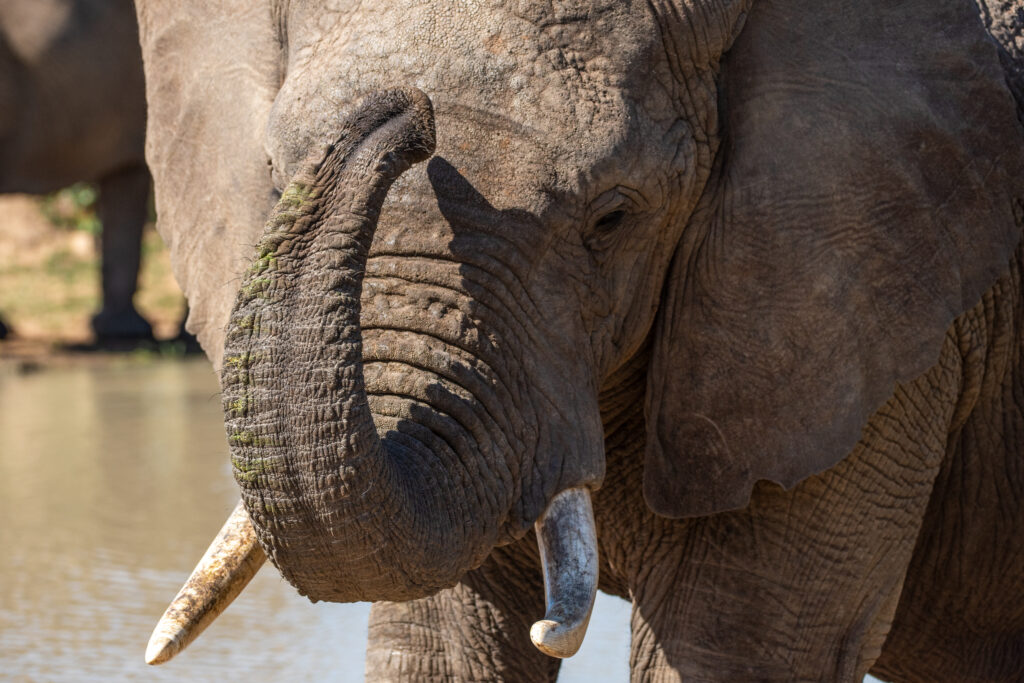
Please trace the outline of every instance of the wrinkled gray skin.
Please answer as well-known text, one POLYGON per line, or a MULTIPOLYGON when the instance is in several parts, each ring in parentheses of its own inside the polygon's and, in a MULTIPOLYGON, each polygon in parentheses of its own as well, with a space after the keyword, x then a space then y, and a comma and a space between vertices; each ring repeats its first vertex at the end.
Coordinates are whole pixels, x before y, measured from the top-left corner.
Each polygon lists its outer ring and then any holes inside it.
POLYGON ((132 300, 136 289, 143 227, 146 221, 150 177, 144 161, 145 97, 135 15, 132 0, 1 0, 0 5, 0 193, 48 193, 80 181, 98 182, 100 193, 98 212, 104 228, 101 236, 103 306, 91 322, 98 339, 151 338, 151 326, 135 310, 132 300))
POLYGON ((559 666, 529 645, 528 625, 543 614, 541 580, 531 526, 554 493, 580 484, 594 489, 603 589, 633 601, 631 675, 642 681, 858 680, 870 669, 894 681, 1019 680, 1024 676, 1024 311, 1020 277, 1024 150, 1019 102, 1020 3, 1000 3, 984 14, 963 0, 907 2, 775 0, 626 3, 274 3, 141 0, 138 4, 150 110, 148 145, 163 233, 192 306, 190 325, 220 370, 235 474, 265 550, 284 575, 313 600, 374 600, 366 668, 369 680, 549 680, 559 666))

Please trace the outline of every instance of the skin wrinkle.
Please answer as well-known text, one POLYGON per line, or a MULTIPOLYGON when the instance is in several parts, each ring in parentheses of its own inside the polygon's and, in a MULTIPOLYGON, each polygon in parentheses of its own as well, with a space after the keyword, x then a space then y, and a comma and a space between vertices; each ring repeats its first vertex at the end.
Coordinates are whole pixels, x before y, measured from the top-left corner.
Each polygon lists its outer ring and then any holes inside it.
MULTIPOLYGON (((434 447, 438 446, 437 440, 427 438, 427 431, 432 435, 437 433, 431 425, 421 429, 422 425, 406 420, 400 419, 389 432, 395 430, 404 435, 416 439, 421 445, 434 447), (418 432, 423 434, 425 438, 419 438, 414 434, 418 432)), ((497 507, 502 503, 495 498, 492 492, 483 487, 478 478, 473 477, 471 472, 464 468, 460 469, 464 477, 458 483, 474 492, 477 506, 487 505, 497 507)), ((459 448, 447 441, 446 437, 442 434, 441 439, 446 442, 453 454, 464 451, 464 446, 459 448)), ((500 472, 500 478, 511 484, 511 472, 500 472)), ((440 467, 439 472, 452 467, 452 465, 439 460, 440 467)), ((394 395, 394 398, 409 398, 406 396, 394 395)), ((383 411, 374 415, 387 416, 383 411)), ((441 419, 449 416, 438 414, 441 419)), ((455 418, 450 418, 452 422, 456 422, 455 418)), ((383 427, 386 422, 381 422, 383 427)))
MULTIPOLYGON (((379 322, 375 319, 368 319, 367 331, 381 331, 402 332, 418 336, 435 344, 440 344, 454 353, 462 354, 467 358, 471 357, 465 343, 457 344, 452 342, 450 338, 445 338, 426 329, 415 329, 412 324, 404 328, 379 322)), ((481 360, 480 370, 488 375, 492 375, 505 387, 509 386, 510 380, 507 376, 508 370, 500 361, 493 367, 481 360)), ((492 347, 496 346, 500 347, 500 339, 488 336, 488 342, 492 347)), ((448 363, 446 359, 439 357, 435 361, 444 364, 448 363)), ((429 324, 431 320, 421 320, 415 322, 423 324, 429 324)), ((388 319, 394 318, 393 312, 389 311, 388 319)), ((412 343, 416 336, 411 336, 408 340, 412 343)), ((390 347, 381 350, 390 352, 390 347)), ((398 313, 402 312, 400 308, 398 313)))
MULTIPOLYGON (((488 346, 502 348, 497 339, 484 333, 476 327, 475 321, 472 322, 473 326, 468 328, 462 324, 465 320, 448 321, 444 320, 434 320, 433 324, 437 331, 429 331, 425 326, 433 321, 423 315, 421 309, 413 309, 423 317, 415 322, 424 325, 423 329, 416 329, 413 324, 409 324, 409 331, 422 336, 432 338, 469 353, 474 349, 488 346), (453 327, 446 329, 442 324, 449 321, 453 327)), ((366 314, 371 327, 387 327, 384 321, 407 312, 397 307, 386 312, 375 310, 366 314)), ((395 295, 392 291, 384 292, 379 286, 372 290, 374 297, 373 304, 383 304, 391 295, 401 300, 401 294, 395 295)), ((490 355, 497 358, 497 354, 489 349, 490 353, 485 352, 480 355, 490 355)))
MULTIPOLYGON (((328 245, 328 249, 323 251, 315 252, 309 257, 310 263, 315 264, 318 262, 322 263, 326 262, 327 263, 335 262, 344 264, 348 258, 343 252, 338 252, 340 259, 330 251, 331 248, 338 249, 343 249, 353 243, 345 237, 339 240, 331 238, 329 231, 325 240, 328 245)), ((320 475, 314 475, 323 480, 318 485, 321 491, 331 491, 335 486, 332 480, 337 475, 327 474, 326 476, 320 475)), ((321 454, 313 459, 314 467, 317 467, 316 463, 319 458, 322 464, 318 467, 330 466, 332 459, 328 458, 326 453, 322 453, 322 447, 314 447, 314 454, 317 450, 321 450, 321 454)), ((408 528, 414 529, 427 522, 419 522, 418 524, 416 520, 432 517, 430 515, 414 514, 411 519, 412 523, 408 528)), ((332 571, 328 569, 320 570, 313 569, 312 574, 314 576, 320 576, 315 580, 320 580, 320 578, 326 578, 332 571)), ((354 453, 360 452, 359 446, 352 441, 352 437, 346 437, 350 445, 347 447, 354 453)), ((297 426, 301 426, 306 419, 296 413, 296 408, 292 409, 293 414, 296 414, 297 421, 294 418, 293 420, 297 426)), ((401 458, 403 454, 403 449, 397 448, 393 450, 392 455, 398 458, 401 458)), ((406 583, 415 585, 419 580, 410 576, 406 578, 406 583)), ((314 377, 310 377, 311 382, 306 382, 309 386, 318 387, 317 381, 314 377)), ((302 185, 299 185, 297 190, 295 190, 297 196, 301 198, 301 193, 303 192, 302 185)), ((286 201, 291 202, 287 191, 282 198, 282 202, 286 201)), ((335 424, 335 422, 326 422, 318 421, 318 424, 328 426, 335 424)), ((354 216, 369 215, 373 212, 361 214, 360 212, 356 212, 354 216)), ((402 460, 400 459, 396 461, 397 466, 402 467, 402 460)), ((369 240, 369 236, 362 237, 368 245, 369 240)), ((292 240, 295 242, 299 243, 301 249, 301 243, 306 240, 292 240)), ((273 296, 273 287, 269 287, 270 295, 273 296)), ((353 349, 355 353, 358 353, 358 344, 353 349)), ((345 278, 343 275, 340 279, 341 282, 345 283, 345 278)), ((318 374, 320 370, 316 370, 314 365, 313 372, 318 374)), ((312 215, 314 221, 316 218, 316 211, 312 215)), ((278 258, 278 262, 284 265, 280 260, 281 256, 279 254, 278 258)), ((376 479, 371 477, 368 481, 376 481, 376 479)), ((294 243, 290 250, 296 249, 294 243)), ((253 284, 259 282, 259 280, 253 280, 253 284)), ((314 345, 311 350, 316 351, 316 347, 314 345)), ((358 199, 354 198, 350 201, 358 201, 358 199)), ((314 272, 315 272, 317 266, 313 266, 314 272)), ((321 441, 318 436, 315 441, 321 441)), ((456 490, 461 486, 455 485, 456 490)), ((310 370, 306 370, 307 377, 310 370)), ((296 431, 297 434, 301 434, 301 431, 296 431)), ((463 460, 468 464, 469 460, 463 460)), ((395 568, 391 568, 391 571, 395 571, 395 568)), ((343 226, 346 224, 342 223, 339 225, 343 226)), ((377 490, 383 488, 378 486, 377 490)), ((334 220, 333 217, 328 223, 334 220)), ((336 529, 335 533, 341 530, 336 529)), ((317 303, 314 305, 323 305, 318 303, 317 303)), ((329 347, 324 347, 325 351, 329 347)), ((304 383, 300 380, 300 385, 304 383)), ((315 184, 311 187, 316 188, 315 184)), ((357 404, 356 409, 360 408, 357 404)), ((303 303, 300 299, 300 305, 303 303)), ((323 427, 322 428, 317 431, 322 431, 323 427)), ((359 286, 357 282, 355 286, 359 286)), ((344 411, 341 415, 344 416, 344 411)), ((378 543, 378 548, 381 547, 378 543)), ((314 194, 316 191, 314 188, 314 194)), ((336 287, 338 285, 332 285, 336 287)), ((311 585, 316 585, 315 583, 311 585)))
POLYGON ((441 282, 418 280, 411 277, 393 272, 372 272, 376 269, 368 268, 365 284, 368 292, 376 292, 375 286, 388 280, 402 280, 410 284, 421 284, 446 289, 465 298, 475 308, 483 313, 489 313, 494 325, 505 338, 517 341, 521 340, 534 344, 540 341, 535 335, 531 334, 526 319, 522 319, 514 313, 514 307, 504 303, 515 298, 510 296, 499 296, 497 292, 481 282, 484 278, 478 280, 470 279, 475 273, 484 274, 484 270, 477 270, 471 267, 459 267, 465 277, 465 291, 453 288, 441 282), (481 297, 471 297, 474 286, 482 287, 493 300, 501 303, 502 309, 496 309, 493 304, 481 302, 481 297), (504 321, 507 320, 517 324, 514 334, 504 321), (497 315, 508 311, 508 316, 497 315))
POLYGON ((557 406, 557 403, 556 404, 557 406))
POLYGON ((511 548, 497 550, 484 566, 468 575, 461 585, 438 596, 408 603, 381 603, 374 606, 371 616, 371 645, 367 660, 367 675, 371 679, 382 674, 406 680, 448 681, 457 680, 554 681, 560 661, 542 656, 526 638, 531 615, 544 612, 535 539, 530 535, 511 548), (397 643, 403 654, 401 668, 388 659, 396 646, 383 643, 397 643), (472 614, 476 617, 466 621, 464 614, 472 614))
MULTIPOLYGON (((378 390, 374 396, 388 396, 403 397, 416 402, 422 402, 423 407, 432 408, 439 418, 449 417, 464 430, 472 436, 474 441, 477 445, 483 440, 494 438, 494 446, 482 445, 478 448, 486 448, 485 454, 489 460, 493 460, 500 463, 502 459, 495 457, 493 450, 499 452, 508 450, 508 445, 502 437, 490 435, 499 433, 497 426, 493 423, 485 425, 480 415, 473 414, 471 411, 461 408, 460 403, 464 405, 464 398, 450 399, 444 402, 457 407, 450 416, 440 410, 430 402, 426 401, 419 392, 413 393, 412 388, 403 393, 397 386, 389 391, 378 390)), ((461 452, 461 457, 457 460, 464 460, 474 454, 473 449, 464 447, 460 449, 452 448, 457 452, 461 452)), ((498 477, 507 486, 510 482, 504 477, 498 477)), ((496 469, 503 469, 508 472, 507 466, 498 465, 496 469)), ((438 390, 431 387, 430 393, 436 395, 438 390)), ((386 368, 380 368, 381 373, 386 372, 386 368)), ((443 403, 439 399, 435 398, 436 403, 443 403)), ((489 480, 495 477, 484 477, 489 480)))
MULTIPOLYGON (((382 316, 410 315, 407 353, 419 355, 417 327, 435 323, 439 341, 479 349, 482 365, 459 369, 479 373, 480 387, 504 379, 513 405, 489 424, 491 398, 470 382, 455 382, 458 400, 474 394, 465 425, 451 425, 456 444, 498 440, 488 428, 526 445, 508 462, 514 480, 508 517, 527 529, 550 491, 566 484, 575 458, 563 423, 589 418, 586 448, 599 449, 602 426, 608 470, 595 502, 601 549, 602 588, 635 599, 633 661, 650 668, 634 676, 740 680, 845 677, 870 665, 894 611, 904 564, 910 559, 919 523, 954 420, 996 428, 998 415, 982 421, 961 403, 970 392, 948 378, 987 371, 962 366, 991 360, 986 353, 965 360, 962 348, 998 348, 969 324, 945 345, 940 363, 883 407, 871 406, 858 449, 842 464, 787 491, 770 484, 757 484, 748 510, 676 522, 651 515, 640 493, 645 442, 644 397, 648 359, 634 365, 631 350, 648 346, 662 275, 668 270, 687 298, 676 309, 744 312, 733 298, 716 295, 730 254, 746 269, 758 265, 770 231, 796 240, 785 219, 778 226, 729 202, 729 172, 744 151, 743 122, 728 119, 743 103, 723 98, 719 125, 719 91, 768 63, 716 64, 748 6, 693 2, 674 13, 683 30, 654 39, 667 24, 626 22, 625 5, 608 7, 609 25, 595 31, 578 11, 547 22, 552 7, 516 8, 530 26, 504 15, 489 27, 485 11, 443 17, 439 4, 368 5, 332 16, 314 10, 287 27, 294 60, 265 132, 278 180, 290 178, 306 153, 331 135, 358 95, 397 80, 422 86, 438 104, 442 156, 488 207, 482 209, 450 176, 437 183, 427 167, 414 168, 389 194, 374 241, 391 252, 473 263, 496 278, 471 288, 475 266, 429 266, 408 276, 451 288, 418 292, 413 280, 366 278, 363 316, 347 325, 375 335, 372 288, 379 287, 382 316), (581 257, 590 201, 620 183, 647 195, 670 197, 651 209, 666 221, 636 219, 637 237, 608 252, 628 263, 629 275, 607 284, 592 251, 581 257), (636 124, 643 148, 600 117, 613 110, 636 124), (746 221, 762 230, 747 242, 758 257, 737 253, 731 240, 746 221), (457 112, 453 103, 486 110, 519 126, 489 124, 457 112), (498 240, 465 239, 484 220, 504 228, 498 240), (672 69, 706 57, 712 64, 673 79, 672 69), (560 355, 574 359, 562 376, 552 376, 551 362, 560 355), (461 309, 462 298, 496 298, 500 304, 461 309), (478 246, 503 260, 503 267, 468 254, 478 246), (550 27, 538 41, 522 40, 541 22, 550 27), (685 221, 684 248, 667 262, 685 221), (566 396, 597 393, 593 407, 566 396), (469 209, 457 218, 438 199, 469 209), (421 34, 437 44, 404 48, 421 34), (614 178, 607 169, 619 163, 629 178, 614 178), (541 316, 544 322, 529 326, 516 315, 541 316), (517 221, 509 212, 519 209, 537 222, 517 221), (601 61, 604 42, 616 49, 612 59, 601 61), (674 131, 677 119, 696 123, 674 131)), ((375 610, 369 652, 405 652, 371 671, 371 678, 412 678, 547 680, 551 661, 539 659, 525 640, 529 614, 542 610, 537 568, 527 536, 437 596, 375 610)), ((422 481, 468 507, 483 499, 469 462, 422 444, 436 437, 430 422, 455 413, 439 401, 418 405, 423 392, 403 391, 403 399, 379 396, 375 432, 394 430, 399 461, 430 460, 422 481), (430 410, 428 418, 401 423, 415 409, 430 410)), ((390 381, 383 372, 402 363, 385 349, 364 354, 368 376, 380 372, 383 389, 428 386, 452 366, 430 359, 390 381)), ((902 219, 893 200, 870 201, 872 177, 855 176, 842 191, 864 206, 862 222, 902 219)), ((785 190, 761 205, 779 213, 812 209, 827 192, 785 190)), ((315 381, 311 391, 327 399, 353 378, 306 363, 297 370, 315 381)), ((799 301, 779 283, 764 282, 764 295, 783 302, 776 310, 799 311, 799 301)), ((869 337, 857 329, 833 330, 814 320, 807 328, 828 341, 869 337)), ((798 357, 810 346, 797 338, 750 333, 749 346, 785 341, 798 357)), ((753 379, 780 383, 772 365, 755 361, 728 366, 737 373, 754 364, 753 379)), ((423 507, 415 507, 410 533, 434 536, 423 507)), ((296 423, 342 414, 329 406, 294 416, 296 423)), ((966 483, 955 497, 966 505, 986 490, 966 483)), ((833 237, 806 251, 816 257, 840 251, 833 237)), ((388 483, 373 477, 359 494, 373 500, 388 483)), ((377 534, 388 533, 364 511, 355 524, 377 534)), ((260 359, 248 372, 266 382, 265 364, 288 359, 260 359)), ((324 257, 324 269, 352 268, 352 260, 324 257)), ((453 526, 463 510, 443 510, 439 526, 453 526)), ((869 371, 832 353, 825 364, 869 371)), ((701 364, 684 346, 679 368, 701 364)), ((908 183, 918 177, 895 169, 890 182, 908 183)), ((345 436, 344 431, 325 426, 313 438, 345 436)), ((779 102, 751 97, 762 114, 779 102)), ((933 256, 927 248, 912 244, 907 256, 933 256)), ((380 542, 368 550, 378 562, 386 550, 380 542)), ((856 243, 850 253, 872 253, 869 243, 856 243)), ((883 91, 863 111, 875 116, 883 91)), ((332 474, 317 486, 346 485, 332 474)), ((351 295, 339 300, 339 309, 360 303, 351 295)), ((309 349, 322 341, 312 334, 300 341, 309 349)), ((889 298, 901 307, 911 296, 902 292, 889 298)), ((819 112, 835 118, 844 112, 831 105, 819 112)), ((786 49, 803 49, 796 30, 786 49)), ((283 296, 287 288, 268 287, 267 296, 283 296)), ((976 109, 993 102, 984 95, 973 100, 976 109)), ((842 78, 815 81, 842 88, 842 78)), ((773 158, 756 159, 774 173, 773 158)), ((853 231, 846 221, 822 223, 853 231)), ((787 98, 809 94, 791 87, 787 98)))
MULTIPOLYGON (((528 291, 524 281, 518 279, 515 267, 504 260, 497 250, 488 249, 473 253, 468 249, 469 245, 465 245, 466 257, 488 259, 487 265, 494 263, 500 265, 496 270, 507 277, 497 279, 509 291, 515 291, 522 294, 526 301, 520 302, 520 311, 525 317, 535 316, 539 310, 536 303, 528 298, 528 291), (510 283, 515 283, 515 287, 510 287, 510 283)), ((472 262, 447 258, 442 255, 428 252, 424 253, 388 253, 381 251, 373 251, 370 259, 381 259, 390 256, 406 259, 413 258, 421 258, 435 260, 448 260, 461 266, 465 265, 474 266, 472 262)), ((514 248, 514 243, 499 236, 488 235, 488 239, 496 237, 514 248)), ((492 277, 496 275, 480 265, 481 271, 492 277)), ((525 267, 526 259, 520 259, 518 265, 520 270, 525 267)))
POLYGON ((1019 334, 1021 327, 1019 252, 1008 282, 1002 282, 982 301, 980 316, 956 326, 974 335, 957 345, 964 360, 979 365, 968 377, 975 378, 974 386, 962 399, 971 402, 975 409, 949 438, 949 452, 935 485, 936 491, 926 516, 925 527, 935 532, 921 535, 889 640, 873 670, 897 683, 934 680, 936 676, 975 680, 1007 681, 1020 679, 1021 663, 1009 646, 1024 630, 1024 616, 1019 607, 1020 550, 1004 541, 1020 531, 1023 474, 1018 463, 1024 413, 1020 392, 1024 354, 1019 334), (974 352, 985 337, 1000 343, 982 343, 988 354, 974 352), (1001 494, 1003 485, 1012 490, 1001 494))
MULTIPOLYGON (((494 437, 498 444, 498 450, 513 450, 505 439, 504 434, 515 434, 514 426, 508 422, 508 418, 501 413, 491 413, 487 407, 487 403, 482 403, 483 410, 482 414, 491 424, 495 426, 494 437)), ((399 361, 423 373, 435 374, 435 371, 424 365, 420 365, 406 361, 399 361)), ((482 389, 475 390, 467 389, 465 391, 485 400, 489 392, 482 389)), ((371 396, 377 395, 377 388, 372 384, 368 390, 371 396)), ((371 371, 369 367, 375 363, 369 360, 366 364, 368 375, 371 371)), ((385 366, 396 361, 379 362, 379 365, 385 366)), ((457 381, 448 378, 449 384, 457 381)), ((383 370, 376 369, 372 372, 382 372, 383 370)), ((504 458, 500 462, 505 463, 504 458)))
MULTIPOLYGON (((512 392, 507 381, 502 381, 500 374, 497 378, 506 398, 510 401, 513 396, 520 395, 525 387, 525 382, 520 379, 516 387, 516 391, 512 392)), ((421 332, 408 328, 390 330, 395 333, 405 332, 419 335, 439 342, 447 348, 452 348, 449 341, 436 337, 425 331, 421 332)), ((487 411, 497 413, 497 404, 482 393, 479 397, 487 411)), ((369 325, 364 328, 366 332, 371 333, 371 340, 376 338, 372 333, 388 329, 369 321, 369 325)), ((489 366, 483 365, 476 372, 486 371, 483 374, 488 374, 493 371, 489 366)), ((400 353, 400 346, 396 346, 398 350, 390 353, 394 359, 403 359, 393 353, 400 353)), ((373 348, 367 358, 375 359, 373 348)), ((475 386, 487 386, 486 380, 481 383, 476 383, 475 386)), ((386 353, 380 359, 387 359, 387 349, 380 349, 386 353)), ((466 353, 466 357, 470 357, 467 352, 460 349, 460 353, 466 353)), ((396 345, 389 343, 388 348, 396 345)), ((443 372, 435 369, 431 372, 443 372)))
MULTIPOLYGON (((519 305, 518 310, 509 306, 508 310, 516 312, 516 320, 523 327, 523 331, 530 335, 530 327, 518 319, 521 314, 528 320, 536 318, 541 310, 532 298, 526 283, 529 279, 529 259, 525 258, 514 259, 517 263, 510 262, 497 253, 495 249, 481 250, 472 249, 461 238, 458 242, 461 260, 449 259, 454 263, 458 263, 461 271, 465 277, 467 286, 471 281, 472 271, 467 269, 477 266, 474 262, 478 259, 487 259, 487 263, 481 262, 478 267, 481 275, 486 278, 494 277, 493 269, 498 271, 497 281, 505 288, 504 296, 497 296, 498 300, 506 303, 515 301, 519 305), (516 270, 526 269, 527 273, 525 277, 518 276, 516 270), (493 264, 498 264, 499 268, 494 268, 493 264), (513 291, 518 296, 511 296, 513 291), (492 265, 489 270, 486 265, 492 265)), ((498 236, 511 247, 513 258, 521 253, 509 239, 498 236)), ((432 258, 446 260, 443 255, 431 255, 432 258)), ((493 236, 488 234, 488 240, 493 236)), ((451 220, 450 212, 447 217, 451 220)))
MULTIPOLYGON (((447 524, 454 526, 460 523, 459 517, 464 514, 463 507, 474 504, 478 507, 485 503, 490 504, 501 503, 492 496, 488 496, 486 491, 474 486, 470 483, 478 480, 470 473, 463 472, 463 478, 455 480, 452 488, 456 488, 460 493, 464 490, 472 490, 475 495, 475 500, 468 495, 465 503, 445 509, 441 514, 447 513, 446 520, 447 524)), ((433 481, 428 481, 422 492, 432 492, 438 487, 430 484, 437 481, 444 481, 456 469, 452 465, 439 462, 437 467, 432 471, 437 473, 433 481)), ((412 529, 411 532, 429 536, 436 521, 424 514, 418 518, 422 521, 417 528, 412 529)), ((446 497, 452 497, 452 492, 445 492, 446 497)), ((423 457, 421 456, 414 456, 411 452, 410 457, 423 457)))
MULTIPOLYGON (((634 654, 632 661, 635 670, 641 670, 646 667, 650 675, 641 680, 658 680, 658 676, 650 673, 658 670, 653 664, 656 659, 652 651, 645 655, 641 654, 642 650, 645 646, 644 644, 646 641, 642 631, 638 633, 634 632, 634 654), (641 648, 640 652, 637 648, 641 648)), ((659 584, 658 581, 649 576, 642 576, 637 579, 640 584, 646 588, 659 585, 666 585, 663 583, 659 584)), ((812 649, 809 644, 793 643, 787 643, 786 651, 799 651, 812 649)), ((662 593, 652 594, 650 598, 654 604, 663 604, 667 594, 662 593)), ((879 556, 876 552, 871 559, 869 566, 877 566, 879 556)), ((692 655, 698 652, 705 652, 705 654, 714 654, 713 650, 707 651, 695 650, 691 649, 687 651, 692 655)), ((607 548, 608 542, 605 531, 602 536, 602 546, 607 548)), ((792 632, 782 627, 778 627, 774 629, 780 633, 790 633, 792 632)), ((666 539, 664 541, 666 547, 676 547, 673 542, 666 539)), ((791 669, 787 668, 785 670, 786 681, 790 679, 787 677, 791 675, 791 669)), ((838 480, 839 487, 836 493, 842 493, 842 480, 838 480)), ((705 567, 707 571, 714 566, 704 562, 701 566, 705 567)), ((709 585, 721 585, 721 581, 709 581, 709 585)), ((827 625, 829 621, 827 618, 819 619, 823 625, 827 625)), ((809 500, 816 501, 820 500, 819 496, 811 496, 809 500)), ((695 594, 689 594, 686 597, 687 600, 692 600, 695 594)), ((683 550, 688 558, 690 549, 684 548, 683 550)), ((711 595, 718 597, 717 591, 712 591, 711 595)), ((674 566, 670 563, 665 563, 661 566, 674 566)), ((813 674, 807 676, 808 679, 815 678, 813 674)), ((628 532, 623 532, 623 536, 629 537, 628 532)), ((780 601, 779 605, 785 605, 786 601, 780 601)), ((643 564, 648 564, 652 561, 648 559, 643 564)), ((876 643, 881 643, 880 639, 876 637, 876 643)), ((882 448, 890 448, 883 444, 882 448)), ((786 666, 790 666, 790 662, 786 662, 786 666)), ((609 477, 612 477, 612 473, 610 470, 609 477)), ((649 558, 649 554, 643 556, 649 558)), ((783 527, 788 530, 789 526, 783 527)), ((841 544, 848 547, 848 544, 841 544)), ((809 623, 816 623, 813 620, 809 623)), ((803 623, 808 623, 806 619, 803 623)), ((761 647, 767 648, 766 645, 761 647)), ((722 569, 719 566, 719 571, 722 569)), ((667 672, 665 675, 668 676, 667 672)))
POLYGON ((392 350, 399 339, 407 340, 408 330, 386 328, 378 326, 364 328, 370 337, 364 363, 368 365, 377 362, 400 362, 423 371, 433 373, 463 387, 473 395, 479 394, 484 409, 491 415, 491 419, 497 424, 510 417, 497 410, 498 406, 511 402, 513 394, 484 361, 473 362, 473 357, 441 340, 439 349, 436 338, 423 334, 423 338, 430 341, 412 348, 425 347, 436 360, 436 364, 427 365, 420 358, 420 353, 410 350, 406 356, 406 347, 400 346, 392 350))
MULTIPOLYGON (((426 425, 432 432, 437 433, 450 449, 452 456, 446 463, 455 471, 467 473, 463 461, 468 452, 472 452, 470 445, 473 441, 459 437, 459 431, 446 430, 450 435, 437 431, 437 424, 446 424, 450 426, 458 426, 460 431, 468 433, 474 440, 478 440, 485 430, 476 417, 462 413, 448 414, 427 402, 420 396, 395 389, 389 392, 378 391, 371 402, 371 410, 389 398, 405 401, 402 407, 413 413, 418 408, 430 409, 431 419, 426 425)), ((404 418, 408 416, 399 414, 394 417, 404 418)))

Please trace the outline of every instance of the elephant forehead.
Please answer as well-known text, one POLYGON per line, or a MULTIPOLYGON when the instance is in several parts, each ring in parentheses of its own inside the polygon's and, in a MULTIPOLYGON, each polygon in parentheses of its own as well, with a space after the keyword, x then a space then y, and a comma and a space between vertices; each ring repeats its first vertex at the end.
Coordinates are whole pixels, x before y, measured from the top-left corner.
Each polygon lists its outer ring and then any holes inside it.
POLYGON ((471 86, 487 88, 499 96, 530 90, 529 78, 515 79, 516 75, 552 80, 579 81, 579 74, 589 74, 596 82, 580 81, 581 86, 605 87, 624 84, 629 66, 635 60, 641 43, 648 42, 658 33, 646 8, 634 8, 627 2, 576 10, 572 7, 528 6, 443 1, 410 3, 355 3, 326 17, 321 11, 309 16, 294 12, 288 16, 289 66, 324 68, 326 62, 355 60, 361 76, 397 74, 424 78, 423 84, 440 89, 471 86))
POLYGON ((387 3, 363 3, 326 14, 301 5, 288 16, 288 73, 272 112, 267 146, 276 167, 290 171, 314 146, 325 144, 359 94, 400 84, 418 86, 433 98, 438 115, 439 144, 443 145, 447 116, 459 109, 486 113, 472 121, 454 114, 453 119, 478 130, 490 128, 476 125, 484 119, 506 121, 494 130, 505 138, 532 138, 534 152, 543 148, 542 156, 570 164, 587 164, 588 158, 605 157, 628 139, 655 79, 649 78, 649 54, 663 54, 649 45, 659 35, 647 10, 616 4, 588 11, 535 6, 501 7, 469 2, 432 2, 397 7, 387 3))

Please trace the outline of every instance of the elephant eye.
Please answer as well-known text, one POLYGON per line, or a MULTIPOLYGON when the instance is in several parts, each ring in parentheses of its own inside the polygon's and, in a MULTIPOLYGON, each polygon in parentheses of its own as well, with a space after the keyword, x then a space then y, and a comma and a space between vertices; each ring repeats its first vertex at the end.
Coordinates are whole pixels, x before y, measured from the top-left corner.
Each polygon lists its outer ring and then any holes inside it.
POLYGON ((625 211, 620 209, 611 212, 604 215, 595 222, 593 229, 597 235, 605 235, 610 233, 617 229, 622 222, 625 216, 625 211))

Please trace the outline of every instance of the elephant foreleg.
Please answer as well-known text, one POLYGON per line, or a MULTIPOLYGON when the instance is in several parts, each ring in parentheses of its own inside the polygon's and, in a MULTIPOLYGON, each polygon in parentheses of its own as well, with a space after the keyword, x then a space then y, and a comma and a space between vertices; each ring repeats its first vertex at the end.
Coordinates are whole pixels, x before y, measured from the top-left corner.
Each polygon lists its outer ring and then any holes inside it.
POLYGON ((366 681, 498 681, 531 683, 556 680, 560 661, 541 654, 529 640, 531 623, 544 614, 543 586, 533 533, 519 543, 496 549, 481 567, 467 574, 458 585, 428 598, 404 603, 376 603, 371 611, 366 666, 366 681))
POLYGON ((93 330, 100 341, 115 339, 148 339, 152 337, 151 325, 136 311, 133 301, 139 272, 143 228, 146 220, 149 186, 149 172, 144 166, 133 166, 105 176, 100 183, 99 215, 102 223, 101 245, 103 309, 92 319, 93 330))

